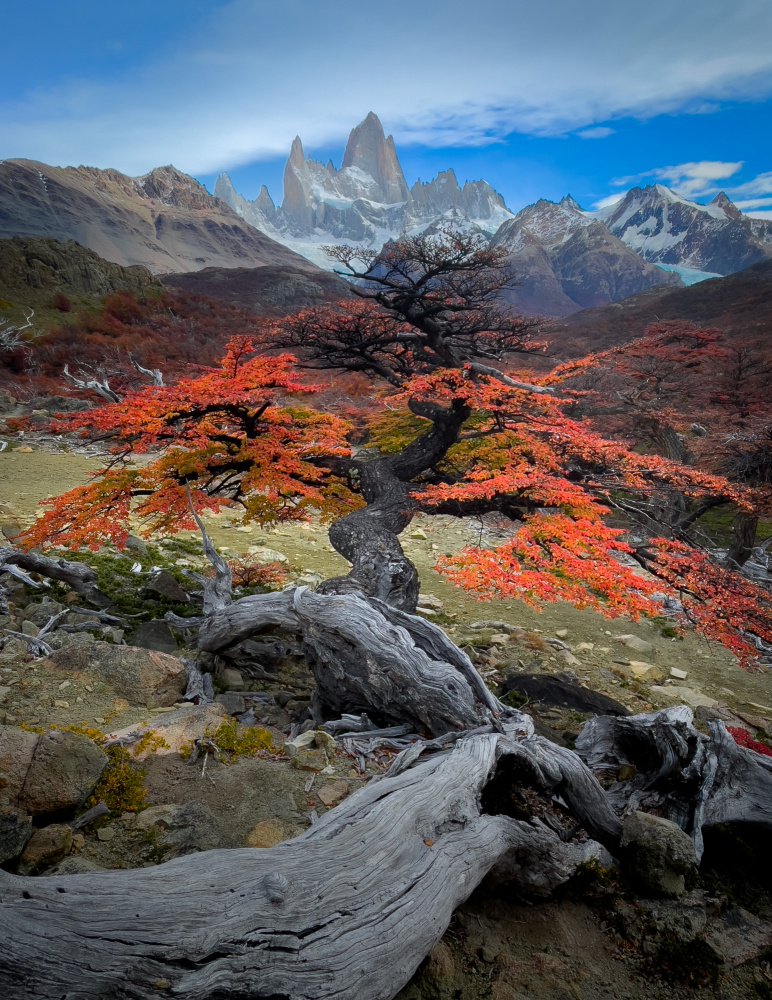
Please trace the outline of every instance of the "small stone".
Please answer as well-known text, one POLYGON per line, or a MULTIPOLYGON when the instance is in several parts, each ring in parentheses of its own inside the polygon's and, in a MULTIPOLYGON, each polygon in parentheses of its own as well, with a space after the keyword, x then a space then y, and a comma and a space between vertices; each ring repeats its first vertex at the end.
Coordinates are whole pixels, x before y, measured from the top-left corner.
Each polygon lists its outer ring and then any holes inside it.
POLYGON ((74 834, 72 842, 72 851, 78 851, 82 850, 85 846, 85 835, 77 833, 79 834, 74 834))
POLYGON ((11 691, 11 687, 7 686, 0 686, 0 704, 3 704, 7 699, 11 691))
POLYGON ((670 672, 670 677, 675 679, 684 680, 688 678, 688 672, 678 668, 671 667, 670 672))
POLYGON ((410 534, 410 538, 414 539, 425 540, 428 538, 424 530, 419 527, 414 529, 410 534))
POLYGON ((620 642, 636 652, 650 654, 655 654, 655 648, 651 643, 632 634, 623 634, 614 637, 615 641, 620 642))
POLYGON ((590 642, 579 642, 575 647, 575 651, 591 651, 595 648, 595 644, 590 642))
POLYGON ((491 644, 497 645, 501 645, 506 644, 509 640, 509 635, 505 633, 494 633, 490 638, 491 644))
POLYGON ((130 534, 127 538, 125 544, 125 548, 143 557, 148 555, 148 550, 146 545, 142 540, 135 536, 130 534))
POLYGON ((113 710, 116 712, 124 712, 130 709, 130 705, 128 701, 123 698, 115 698, 113 701, 113 710))
POLYGON ((71 682, 67 680, 65 680, 57 687, 60 692, 64 690, 68 687, 71 686, 71 682))
POLYGON ((262 563, 278 562, 286 565, 289 561, 287 556, 277 550, 263 546, 254 545, 248 547, 247 551, 249 555, 253 556, 255 561, 262 563))
POLYGON ((32 637, 36 637, 41 629, 32 622, 26 620, 21 623, 21 632, 26 635, 32 637))
POLYGON ((568 633, 568 629, 563 628, 555 630, 555 636, 559 638, 564 638, 568 633))
POLYGON ((342 779, 331 783, 323 785, 316 794, 319 799, 325 806, 329 808, 335 805, 345 797, 348 793, 348 783, 342 779))
POLYGON ((69 702, 62 700, 54 700, 54 707, 56 708, 69 709, 69 702))
POLYGON ((72 845, 73 833, 70 827, 65 824, 54 824, 35 831, 21 856, 19 867, 19 874, 30 875, 40 869, 60 862, 70 850, 72 845))
POLYGON ((108 842, 114 839, 116 832, 115 828, 110 826, 100 827, 96 832, 98 839, 102 842, 108 842))
POLYGON ((14 450, 18 453, 27 454, 33 453, 33 448, 26 445, 22 445, 14 450))
POLYGON ((246 846, 254 848, 272 848, 287 838, 283 823, 276 819, 268 819, 256 825, 246 837, 246 846))
POLYGON ((444 611, 444 605, 443 601, 433 595, 429 594, 421 593, 418 599, 418 605, 438 611, 444 611))
POLYGON ((322 749, 302 748, 291 759, 291 766, 298 769, 320 771, 324 769, 329 763, 327 756, 322 749))
POLYGON ((717 701, 691 688, 673 685, 668 686, 653 686, 651 690, 653 694, 660 695, 670 699, 674 699, 693 708, 704 707, 713 708, 719 705, 717 701))
POLYGON ((663 679, 663 674, 661 670, 653 664, 643 661, 631 660, 628 664, 629 669, 637 679, 643 679, 651 681, 659 681, 663 679))

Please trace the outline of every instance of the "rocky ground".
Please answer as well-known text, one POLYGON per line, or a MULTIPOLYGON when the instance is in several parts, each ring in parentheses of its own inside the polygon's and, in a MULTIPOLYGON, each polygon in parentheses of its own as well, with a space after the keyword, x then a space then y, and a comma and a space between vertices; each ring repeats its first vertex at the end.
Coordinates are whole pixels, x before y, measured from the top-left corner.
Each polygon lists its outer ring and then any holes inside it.
MULTIPOLYGON (((171 633, 162 620, 165 610, 194 614, 186 593, 196 587, 184 574, 203 565, 196 537, 184 534, 180 539, 148 546, 136 540, 124 555, 107 548, 90 557, 111 604, 96 610, 59 585, 35 590, 18 584, 0 628, 32 638, 57 613, 60 626, 46 635, 51 655, 33 658, 26 639, 2 633, 0 656, 0 854, 4 867, 33 875, 148 866, 191 851, 248 846, 261 850, 296 835, 389 764, 386 752, 363 760, 312 727, 307 711, 313 683, 289 637, 277 635, 262 648, 262 670, 217 664, 214 705, 185 705, 185 659, 196 657, 184 632, 171 633), (83 824, 78 818, 100 801, 111 811, 83 824)), ((402 1000, 624 998, 772 997, 772 874, 754 831, 720 830, 710 836, 703 866, 680 898, 649 897, 614 873, 590 868, 551 901, 515 900, 491 884, 478 888, 401 996, 402 1000)), ((693 706, 698 720, 720 717, 758 739, 772 731, 770 674, 741 671, 726 652, 690 634, 675 637, 667 620, 613 621, 560 604, 539 614, 518 602, 480 602, 448 585, 432 568, 436 556, 473 542, 496 544, 497 526, 443 518, 414 520, 404 542, 422 580, 421 612, 439 623, 472 657, 491 687, 532 714, 540 733, 570 746, 600 695, 611 700, 602 710, 637 712, 681 702, 693 706)), ((0 452, 0 529, 10 538, 33 517, 38 500, 83 481, 95 458, 58 452, 35 441, 0 452)), ((346 562, 330 549, 323 526, 292 526, 269 532, 237 526, 225 515, 208 519, 207 529, 223 553, 282 563, 292 581, 310 584, 345 570, 346 562)))

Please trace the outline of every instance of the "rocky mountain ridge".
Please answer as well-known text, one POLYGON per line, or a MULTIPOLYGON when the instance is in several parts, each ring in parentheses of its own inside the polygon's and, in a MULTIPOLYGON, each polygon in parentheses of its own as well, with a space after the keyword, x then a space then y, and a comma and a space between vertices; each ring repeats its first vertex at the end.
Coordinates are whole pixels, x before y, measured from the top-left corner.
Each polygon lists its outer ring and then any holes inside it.
POLYGON ((615 236, 599 221, 584 213, 569 195, 557 203, 542 200, 524 209, 498 229, 491 241, 491 246, 507 248, 510 264, 519 284, 506 293, 507 301, 521 312, 559 317, 568 315, 584 308, 603 305, 658 285, 681 287, 681 278, 647 262, 615 236))
POLYGON ((315 273, 316 266, 249 225, 198 182, 171 166, 156 168, 143 177, 131 178, 115 170, 79 166, 62 168, 22 159, 0 161, 0 237, 25 236, 72 240, 98 254, 102 259, 125 266, 143 265, 155 274, 197 270, 209 266, 231 267, 288 266, 315 273))
POLYGON ((662 184, 630 189, 618 202, 594 214, 615 235, 647 261, 675 270, 687 269, 712 275, 727 275, 772 257, 772 221, 751 218, 743 214, 722 191, 709 204, 703 205, 687 200, 662 184))

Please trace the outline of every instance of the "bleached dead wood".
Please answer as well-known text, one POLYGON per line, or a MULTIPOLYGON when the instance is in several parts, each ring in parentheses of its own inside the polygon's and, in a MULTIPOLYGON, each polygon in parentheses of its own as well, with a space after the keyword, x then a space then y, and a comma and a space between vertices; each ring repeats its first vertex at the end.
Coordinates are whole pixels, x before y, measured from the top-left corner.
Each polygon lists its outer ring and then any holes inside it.
POLYGON ((628 717, 598 717, 589 721, 576 741, 576 751, 595 773, 616 775, 623 765, 631 765, 635 772, 633 776, 612 786, 607 796, 618 812, 634 809, 656 813, 670 819, 692 836, 698 861, 703 851, 702 828, 726 822, 755 822, 772 828, 772 759, 737 745, 720 720, 710 722, 708 736, 694 728, 692 710, 686 706, 677 706, 654 713, 628 717))
POLYGON ((543 896, 571 875, 579 863, 603 851, 586 837, 565 842, 545 823, 483 813, 479 802, 500 761, 516 756, 531 782, 551 787, 554 775, 542 774, 539 759, 530 752, 534 737, 523 744, 495 734, 462 739, 451 754, 432 759, 399 776, 366 786, 316 823, 305 835, 270 850, 210 851, 202 868, 200 856, 179 858, 152 869, 33 879, 0 872, 0 994, 19 1000, 115 1000, 157 997, 160 991, 183 1000, 210 1000, 215 997, 362 1000, 388 1000, 405 984, 448 925, 453 912, 493 866, 520 890, 543 896))

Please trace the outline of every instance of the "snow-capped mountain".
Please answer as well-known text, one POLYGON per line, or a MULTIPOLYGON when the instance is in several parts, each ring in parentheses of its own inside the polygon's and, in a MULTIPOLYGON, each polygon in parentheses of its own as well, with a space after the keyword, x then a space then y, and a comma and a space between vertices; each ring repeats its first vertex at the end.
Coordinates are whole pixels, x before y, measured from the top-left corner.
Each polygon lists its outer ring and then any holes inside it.
POLYGON ((583 308, 614 302, 656 285, 682 286, 679 277, 647 262, 610 232, 600 221, 582 210, 569 195, 557 203, 541 200, 521 210, 516 216, 503 224, 492 238, 491 245, 505 247, 518 285, 507 292, 506 297, 520 312, 564 317, 583 308))
POLYGON ((444 171, 428 183, 418 181, 408 189, 391 136, 386 137, 378 117, 372 112, 350 132, 340 169, 305 156, 300 138, 295 138, 284 170, 284 191, 282 204, 277 208, 264 185, 255 201, 249 201, 236 192, 227 174, 219 176, 213 192, 250 224, 323 266, 328 262, 320 247, 333 242, 361 243, 375 248, 405 232, 419 232, 447 221, 491 235, 512 216, 501 197, 485 181, 467 182, 460 188, 453 170, 444 171))
POLYGON ((744 216, 722 191, 708 205, 701 205, 684 198, 662 184, 630 189, 618 202, 594 214, 616 236, 646 260, 664 267, 681 272, 688 282, 688 271, 703 272, 705 277, 730 274, 772 256, 772 222, 744 216))

